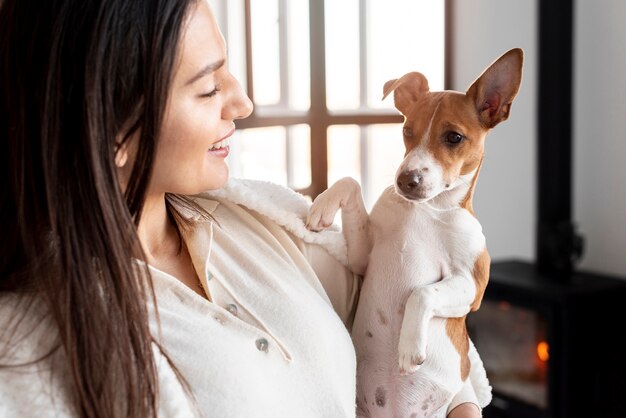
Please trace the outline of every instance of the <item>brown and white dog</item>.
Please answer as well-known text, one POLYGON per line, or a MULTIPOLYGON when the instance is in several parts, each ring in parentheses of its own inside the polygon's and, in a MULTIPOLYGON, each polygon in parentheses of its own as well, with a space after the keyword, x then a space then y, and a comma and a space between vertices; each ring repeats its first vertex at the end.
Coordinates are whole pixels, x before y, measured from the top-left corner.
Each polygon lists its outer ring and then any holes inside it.
POLYGON ((364 205, 359 184, 350 178, 340 180, 316 199, 310 211, 307 223, 308 229, 319 230, 331 225, 337 211, 341 208, 343 230, 348 246, 348 258, 353 271, 365 275, 352 332, 357 354, 357 414, 370 417, 445 417, 447 407, 455 395, 470 385, 470 358, 473 348, 466 331, 465 316, 479 307, 488 280, 490 261, 481 227, 472 210, 472 198, 483 159, 485 138, 490 129, 508 118, 511 105, 521 83, 523 55, 522 49, 513 49, 503 55, 484 71, 465 93, 450 91, 430 92, 427 80, 421 73, 413 72, 384 84, 384 98, 393 91, 395 107, 405 116, 403 131, 406 154, 395 176, 395 184, 384 191, 368 216, 364 205))

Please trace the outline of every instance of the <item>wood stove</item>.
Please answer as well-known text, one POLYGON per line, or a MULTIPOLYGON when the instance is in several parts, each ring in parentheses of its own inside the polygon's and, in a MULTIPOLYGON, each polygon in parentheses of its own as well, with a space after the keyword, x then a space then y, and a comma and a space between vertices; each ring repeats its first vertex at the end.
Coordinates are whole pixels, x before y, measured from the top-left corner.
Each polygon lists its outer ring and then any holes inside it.
POLYGON ((483 411, 485 418, 626 418, 626 331, 624 324, 626 317, 626 281, 591 273, 573 273, 566 282, 537 271, 536 265, 515 261, 493 263, 489 284, 481 308, 468 317, 468 330, 482 358, 493 389, 493 403, 483 411))
POLYGON ((483 411, 485 418, 626 418, 626 280, 592 273, 575 271, 573 264, 582 255, 583 240, 577 233, 571 219, 571 162, 572 158, 571 119, 572 106, 563 105, 572 100, 573 0, 538 1, 539 19, 538 153, 537 246, 536 263, 509 261, 493 263, 489 282, 480 311, 468 315, 468 330, 482 358, 493 388, 493 403, 483 411))

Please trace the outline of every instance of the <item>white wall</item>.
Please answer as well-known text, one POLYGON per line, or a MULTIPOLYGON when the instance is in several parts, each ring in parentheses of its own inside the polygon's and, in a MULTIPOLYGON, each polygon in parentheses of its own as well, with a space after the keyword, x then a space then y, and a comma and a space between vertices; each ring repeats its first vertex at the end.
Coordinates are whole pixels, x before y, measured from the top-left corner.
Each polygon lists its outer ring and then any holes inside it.
POLYGON ((626 278, 626 77, 626 2, 622 0, 579 0, 576 4, 575 92, 574 130, 575 152, 575 186, 574 206, 575 216, 586 239, 587 248, 581 268, 610 273, 626 278))
MULTIPOLYGON (((622 0, 579 1, 575 2, 574 119, 574 220, 586 239, 586 251, 579 268, 616 275, 626 279, 626 148, 626 11, 626 2, 622 0)), ((487 139, 485 164, 479 181, 475 202, 477 214, 483 226, 491 254, 495 260, 513 257, 534 261, 535 244, 536 141, 537 35, 536 2, 513 0, 455 0, 455 89, 464 90, 489 62, 513 46, 525 49, 525 70, 522 88, 513 106, 510 119, 494 129, 487 139)))
POLYGON ((537 58, 536 37, 536 6, 534 1, 504 0, 456 0, 454 5, 455 21, 453 89, 465 91, 471 83, 490 63, 511 48, 520 47, 525 51, 524 73, 521 89, 513 105, 509 119, 496 127, 488 136, 485 147, 486 153, 474 200, 475 210, 483 228, 491 255, 494 260, 513 258, 533 260, 535 251, 534 235, 535 225, 535 178, 536 120, 535 109, 537 80, 536 73, 537 58))

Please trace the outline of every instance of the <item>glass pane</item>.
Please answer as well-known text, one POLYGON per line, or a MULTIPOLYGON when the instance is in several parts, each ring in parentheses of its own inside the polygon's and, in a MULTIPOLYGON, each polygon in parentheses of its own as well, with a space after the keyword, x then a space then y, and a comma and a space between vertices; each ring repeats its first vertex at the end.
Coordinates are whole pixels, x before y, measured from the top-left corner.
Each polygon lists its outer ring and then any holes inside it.
POLYGON ((279 37, 279 12, 277 0, 251 0, 252 59, 254 71, 253 75, 255 103, 259 105, 271 105, 279 103, 281 91, 280 84, 279 37))
POLYGON ((246 79, 245 56, 245 33, 244 2, 241 0, 209 0, 209 4, 212 9, 227 43, 228 53, 228 63, 229 69, 247 92, 246 79))
POLYGON ((361 171, 360 154, 361 150, 360 143, 360 128, 355 125, 336 125, 328 128, 328 182, 329 186, 333 184, 338 180, 347 176, 355 178, 359 183, 361 180, 361 171))
POLYGON ((309 22, 309 5, 307 0, 288 0, 287 3, 289 37, 287 37, 288 45, 289 75, 289 108, 297 110, 307 110, 310 106, 310 77, 309 22))
POLYGON ((326 56, 327 107, 331 110, 343 110, 358 109, 360 102, 359 33, 359 13, 358 0, 329 0, 325 2, 326 56))
POLYGON ((287 145, 288 147, 288 185, 295 189, 302 189, 308 187, 311 183, 311 160, 310 137, 310 129, 308 125, 296 125, 288 128, 288 134, 289 136, 287 145))
POLYGON ((237 131, 230 141, 231 155, 228 160, 230 171, 232 177, 257 179, 287 185, 286 132, 286 127, 269 127, 241 130, 237 131))
POLYGON ((514 305, 506 301, 483 300, 481 308, 468 317, 468 328, 472 339, 480 353, 491 384, 496 391, 545 410, 547 406, 549 347, 547 337, 547 320, 537 312, 514 305))
POLYGON ((368 106, 376 108, 393 108, 393 100, 381 101, 383 86, 386 81, 400 77, 409 71, 419 71, 427 77, 431 90, 443 90, 444 76, 444 0, 368 0, 367 5, 368 83, 368 106))
POLYGON ((230 71, 241 84, 247 92, 246 77, 246 66, 245 31, 244 6, 243 1, 235 1, 229 0, 228 8, 227 39, 227 45, 229 65, 230 71))
POLYGON ((386 124, 384 125, 371 125, 367 127, 368 145, 368 149, 367 156, 368 184, 363 188, 366 207, 370 210, 385 188, 394 184, 396 171, 403 159, 405 150, 402 137, 402 124, 386 124))
POLYGON ((336 126, 331 126, 328 131, 328 184, 331 185, 339 179, 347 176, 352 177, 361 183, 363 195, 367 209, 371 209, 384 189, 394 183, 395 173, 404 156, 404 146, 402 142, 402 124, 382 124, 362 127, 356 125, 336 126))

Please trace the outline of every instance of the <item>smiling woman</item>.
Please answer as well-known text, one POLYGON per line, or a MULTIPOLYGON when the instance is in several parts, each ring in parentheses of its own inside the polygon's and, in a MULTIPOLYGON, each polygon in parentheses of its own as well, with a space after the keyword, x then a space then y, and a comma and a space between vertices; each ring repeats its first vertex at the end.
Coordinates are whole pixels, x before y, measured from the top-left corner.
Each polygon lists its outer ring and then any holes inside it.
MULTIPOLYGON (((166 195, 192 195, 225 186, 228 176, 228 168, 225 161, 230 149, 225 143, 235 130, 234 120, 248 116, 252 110, 252 104, 228 69, 226 62, 226 45, 213 16, 205 2, 197 2, 185 26, 179 45, 178 56, 160 131, 158 147, 154 159, 150 182, 145 194, 142 215, 137 230, 148 263, 177 278, 200 294, 205 294, 198 285, 198 278, 193 269, 187 247, 181 242, 177 227, 169 220, 166 195), (181 251, 172 251, 180 247, 181 251)), ((117 150, 117 158, 126 164, 117 164, 121 185, 128 184, 136 154, 134 148, 139 146, 138 134, 127 139, 117 150)), ((169 213, 177 213, 175 206, 169 208, 169 213)), ((179 217, 178 222, 184 225, 185 221, 179 217)))
MULTIPOLYGON (((345 266, 339 234, 312 234, 303 227, 308 201, 291 190, 266 182, 231 182, 225 159, 237 120, 251 113, 253 105, 229 70, 225 41, 205 0, 55 0, 4 0, 0 7, 0 227, 3 234, 0 247, 0 416, 183 417, 195 416, 350 417, 355 415, 355 355, 349 334, 361 280, 345 266)), ((255 159, 266 159, 266 150, 255 159)))
MULTIPOLYGON (((147 205, 151 204, 152 192, 159 193, 157 199, 163 200, 163 193, 173 193, 189 195, 224 186, 228 177, 228 169, 224 160, 228 153, 228 147, 213 147, 234 133, 234 120, 248 116, 252 110, 252 104, 228 69, 226 62, 226 46, 212 14, 204 2, 199 2, 187 24, 180 43, 179 60, 175 70, 170 94, 161 128, 159 146, 154 165, 147 205)), ((132 139, 128 144, 133 145, 132 139)))

